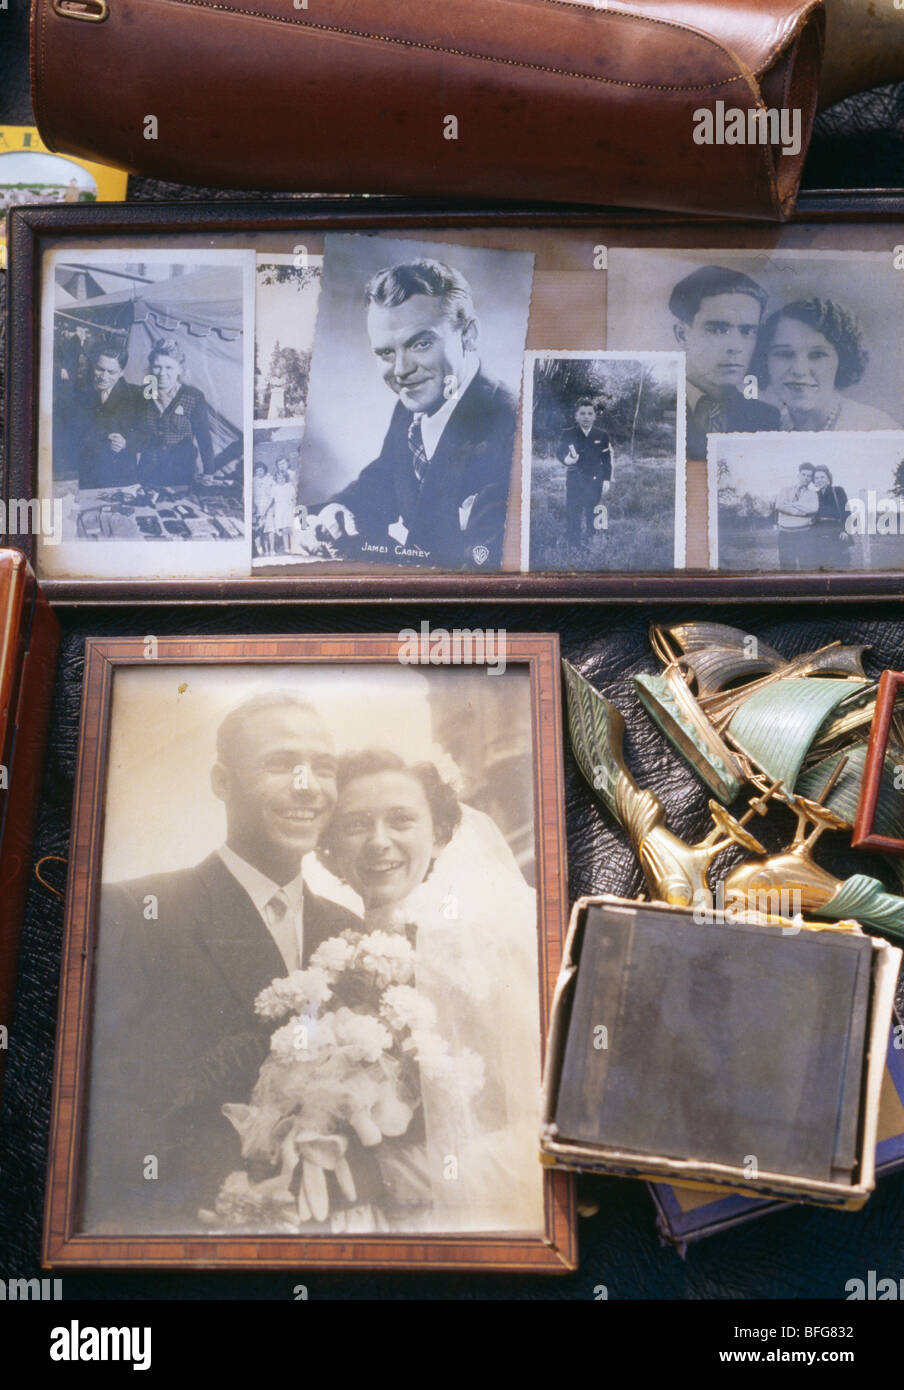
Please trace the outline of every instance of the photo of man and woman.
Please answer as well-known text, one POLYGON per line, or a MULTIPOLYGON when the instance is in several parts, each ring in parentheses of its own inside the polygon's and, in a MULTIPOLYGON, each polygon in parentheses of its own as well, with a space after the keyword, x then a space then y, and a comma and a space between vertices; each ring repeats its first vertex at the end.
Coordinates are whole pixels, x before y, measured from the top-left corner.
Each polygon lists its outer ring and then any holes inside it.
POLYGON ((705 461, 708 435, 786 430, 802 432, 891 430, 904 425, 897 403, 903 353, 897 328, 904 305, 904 282, 890 252, 775 250, 652 251, 615 248, 609 255, 608 341, 609 347, 680 348, 687 356, 687 458, 705 461))
POLYGON ((524 663, 491 680, 483 669, 418 667, 388 663, 142 666, 117 672, 104 838, 82 1229, 97 1232, 316 1234, 540 1231, 543 1225, 543 1170, 537 1162, 540 1072, 539 965, 531 679, 524 663), (145 1181, 147 1153, 161 1156, 156 1182, 145 1181), (193 805, 190 825, 173 808, 193 805))
POLYGON ((247 559, 247 481, 250 476, 250 414, 254 252, 237 251, 167 253, 137 250, 93 252, 82 261, 58 254, 47 266, 51 292, 45 302, 45 325, 54 349, 43 358, 41 471, 49 493, 62 509, 61 538, 54 560, 63 567, 86 542, 95 552, 91 563, 114 574, 126 564, 145 574, 232 573, 247 559))
POLYGON ((824 436, 814 433, 728 434, 709 437, 709 497, 710 561, 714 568, 733 570, 828 572, 899 569, 904 563, 904 430, 865 433, 845 432, 824 436))

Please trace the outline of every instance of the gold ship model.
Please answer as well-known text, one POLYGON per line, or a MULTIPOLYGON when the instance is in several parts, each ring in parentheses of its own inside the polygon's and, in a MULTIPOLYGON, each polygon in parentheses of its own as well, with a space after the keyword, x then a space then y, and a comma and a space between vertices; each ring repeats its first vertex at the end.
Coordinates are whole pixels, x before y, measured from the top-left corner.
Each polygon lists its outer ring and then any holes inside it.
MULTIPOLYGON (((665 806, 653 792, 638 786, 623 757, 624 721, 618 710, 571 665, 565 662, 569 731, 576 760, 594 791, 628 833, 653 900, 711 910, 715 899, 752 919, 806 927, 806 914, 854 931, 861 925, 904 940, 904 898, 887 892, 879 879, 860 873, 841 880, 816 861, 813 851, 824 832, 850 830, 856 810, 877 686, 862 669, 863 647, 834 643, 789 659, 747 633, 723 624, 700 622, 651 628, 651 642, 664 667, 662 675, 635 675, 637 696, 659 728, 715 794, 708 802, 713 827, 702 840, 689 844, 667 828, 665 806), (780 803, 789 808, 797 824, 785 848, 770 855, 749 826, 780 803), (714 896, 709 873, 717 855, 734 845, 754 856, 730 869, 714 896), (738 818, 727 809, 746 789, 754 794, 738 818)), ((876 824, 883 832, 900 836, 904 824, 891 753, 883 770, 876 824)), ((904 748, 904 724, 896 711, 892 732, 893 742, 904 748)))

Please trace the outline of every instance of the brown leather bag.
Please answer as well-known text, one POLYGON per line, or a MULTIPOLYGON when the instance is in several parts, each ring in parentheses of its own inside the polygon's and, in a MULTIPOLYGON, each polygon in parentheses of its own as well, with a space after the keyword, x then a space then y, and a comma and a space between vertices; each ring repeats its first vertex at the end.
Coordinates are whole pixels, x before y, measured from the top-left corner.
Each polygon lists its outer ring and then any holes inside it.
POLYGON ((132 172, 192 184, 302 191, 380 192, 490 199, 534 199, 770 218, 787 216, 795 199, 816 103, 824 32, 822 0, 463 0, 123 0, 33 0, 32 69, 34 109, 41 136, 51 149, 122 166, 132 172), (801 148, 788 154, 771 129, 772 143, 718 143, 727 116, 766 109, 798 112, 801 148), (714 143, 697 143, 705 124, 699 112, 712 112, 714 143))

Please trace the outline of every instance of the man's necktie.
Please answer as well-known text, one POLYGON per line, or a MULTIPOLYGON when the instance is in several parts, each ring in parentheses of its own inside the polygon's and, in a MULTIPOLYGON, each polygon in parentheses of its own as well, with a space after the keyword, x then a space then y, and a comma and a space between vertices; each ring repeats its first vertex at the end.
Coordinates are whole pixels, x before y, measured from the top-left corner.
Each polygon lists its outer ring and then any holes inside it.
POLYGON ((703 435, 721 431, 723 420, 722 404, 719 399, 709 395, 702 394, 693 411, 694 422, 698 429, 703 435))
POLYGON ((428 467, 428 459, 424 448, 421 424, 423 416, 422 412, 415 412, 408 428, 408 444, 411 451, 413 468, 418 483, 422 482, 428 467))
POLYGON ((294 915, 290 910, 288 900, 284 890, 280 888, 265 905, 265 912, 272 934, 286 966, 287 974, 300 968, 297 933, 294 915))

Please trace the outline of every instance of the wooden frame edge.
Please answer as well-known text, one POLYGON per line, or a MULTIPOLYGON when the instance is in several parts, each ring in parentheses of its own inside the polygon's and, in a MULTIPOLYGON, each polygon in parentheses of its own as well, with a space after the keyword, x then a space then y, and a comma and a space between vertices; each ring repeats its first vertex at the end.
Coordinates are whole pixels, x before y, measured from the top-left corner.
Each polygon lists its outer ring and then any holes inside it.
POLYGON ((904 840, 880 834, 874 831, 874 826, 882 775, 896 699, 900 691, 904 690, 904 673, 885 669, 880 676, 874 714, 871 725, 857 811, 852 832, 852 846, 859 849, 864 848, 895 854, 904 854, 904 840))
MULTIPOLYGON (((9 220, 9 325, 6 354, 7 414, 3 496, 34 496, 37 468, 37 381, 39 346, 40 263, 43 239, 68 233, 75 238, 125 234, 284 231, 303 224, 313 230, 389 230, 417 225, 429 229, 464 227, 575 228, 605 224, 668 228, 710 224, 720 229, 751 225, 751 219, 694 217, 616 208, 523 203, 442 205, 436 201, 389 197, 366 199, 328 197, 299 200, 100 204, 59 208, 11 209, 9 220), (27 370, 13 372, 12 362, 27 363, 27 370)), ((746 602, 799 600, 872 602, 904 596, 904 571, 788 574, 779 572, 669 571, 647 575, 501 572, 493 575, 391 571, 385 574, 333 575, 257 575, 238 579, 170 581, 41 579, 53 604, 135 604, 234 603, 375 602, 389 598, 434 603, 463 597, 476 601, 659 601, 746 602)), ((801 193, 793 216, 784 223, 754 222, 755 227, 780 229, 806 221, 852 223, 882 219, 904 222, 903 190, 848 191, 822 190, 801 193)), ((34 566, 37 548, 33 535, 14 539, 34 566)))
MULTIPOLYGON (((566 1274, 578 1268, 575 1181, 570 1173, 544 1173, 544 1232, 535 1236, 459 1235, 417 1237, 410 1236, 289 1238, 278 1236, 80 1236, 76 1229, 92 994, 103 814, 103 787, 107 761, 113 677, 117 668, 146 663, 144 638, 87 638, 66 902, 41 1253, 43 1269, 264 1269, 452 1271, 566 1274), (423 1253, 412 1260, 412 1246, 423 1253)), ((550 1005, 564 941, 569 903, 564 815, 564 761, 558 633, 510 633, 506 635, 506 662, 527 665, 530 672, 531 744, 534 769, 534 831, 538 872, 539 1016, 542 1054, 546 1046, 550 1005)), ((290 661, 300 655, 329 664, 356 659, 380 665, 397 654, 401 639, 395 634, 289 634, 280 636, 160 637, 155 664, 290 661)))

